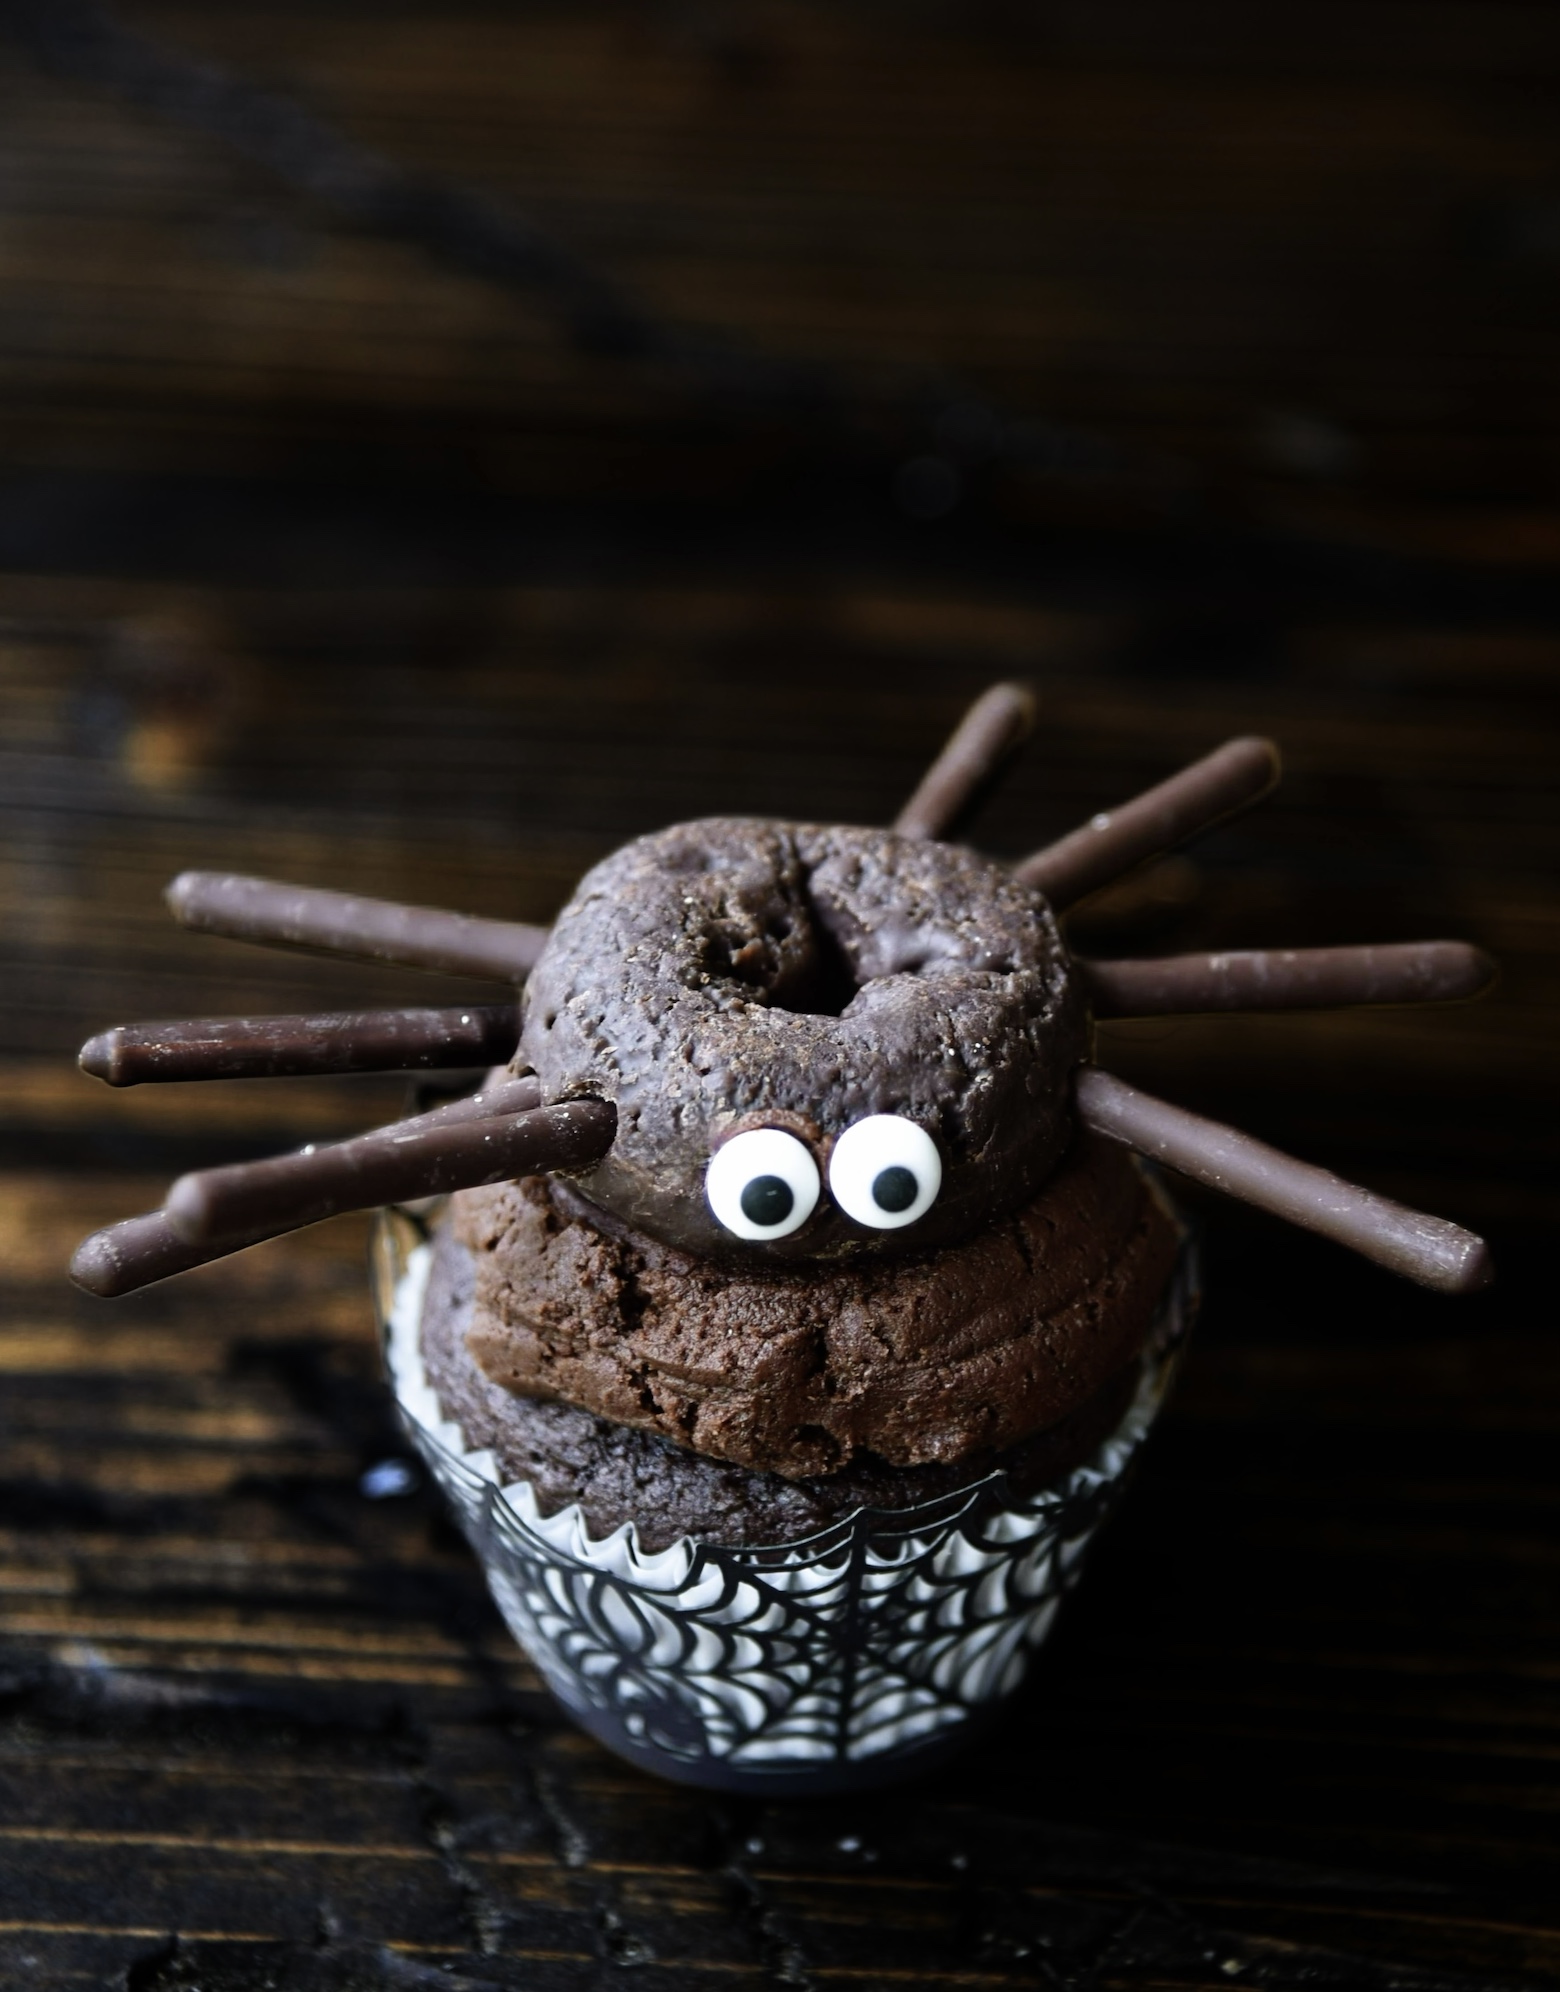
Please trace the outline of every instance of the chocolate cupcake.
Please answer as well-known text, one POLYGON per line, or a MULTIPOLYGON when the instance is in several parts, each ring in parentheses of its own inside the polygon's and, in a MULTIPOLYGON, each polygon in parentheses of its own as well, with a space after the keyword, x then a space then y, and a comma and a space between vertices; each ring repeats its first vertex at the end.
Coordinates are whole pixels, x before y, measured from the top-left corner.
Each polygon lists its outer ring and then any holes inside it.
POLYGON ((405 1214, 389 1214, 375 1238, 388 1366, 406 1427, 478 1554, 505 1620, 573 1717, 619 1754, 668 1778, 726 1790, 787 1796, 865 1787, 927 1768, 975 1735, 1021 1682, 1162 1404, 1196 1301, 1191 1251, 1178 1239, 1139 1352, 1070 1412, 1020 1443, 959 1463, 893 1467, 864 1454, 835 1474, 795 1479, 694 1453, 651 1431, 614 1422, 562 1401, 522 1397, 493 1382, 469 1352, 476 1297, 475 1264, 448 1215, 431 1236, 405 1214))
POLYGON ((1068 954, 1057 914, 1115 873, 1255 799, 1277 770, 1267 742, 1237 742, 1011 870, 942 839, 1023 726, 1023 697, 1000 687, 976 705, 892 831, 717 818, 637 839, 588 874, 550 932, 220 875, 185 874, 169 892, 179 918, 216 931, 524 982, 519 1006, 139 1027, 93 1040, 81 1062, 108 1081, 453 1064, 508 1057, 473 1095, 341 1145, 180 1179, 161 1210, 85 1241, 72 1272, 92 1292, 118 1293, 343 1209, 420 1199, 421 1216, 390 1212, 379 1231, 376 1287, 395 1392, 413 1438, 450 1495, 508 1622, 580 1721, 625 1755, 671 1776, 733 1789, 817 1791, 897 1776, 957 1745, 1015 1689, 1157 1412, 1193 1311, 1195 1284, 1185 1235, 1144 1155, 1237 1194, 1443 1290, 1465 1291, 1489 1277, 1483 1242, 1128 1087, 1091 1066, 1091 1016, 1463 997, 1488 980, 1488 963, 1456 942, 1089 964, 1068 954))
POLYGON ((674 1777, 752 1789, 820 1788, 895 1775, 962 1736, 1017 1680, 1157 1403, 1188 1313, 1185 1285, 1164 1305, 1181 1235, 1160 1194, 1125 1150, 1073 1128, 1056 1075, 1078 1062, 1083 1012, 1051 913, 1039 896, 967 851, 885 832, 719 819, 641 838, 586 876, 530 976, 511 1078, 534 1074, 545 1098, 607 1101, 617 1112, 613 1148, 595 1168, 463 1190, 405 1270, 389 1309, 391 1370, 412 1434, 455 1501, 511 1624, 575 1715, 615 1747, 674 1777))

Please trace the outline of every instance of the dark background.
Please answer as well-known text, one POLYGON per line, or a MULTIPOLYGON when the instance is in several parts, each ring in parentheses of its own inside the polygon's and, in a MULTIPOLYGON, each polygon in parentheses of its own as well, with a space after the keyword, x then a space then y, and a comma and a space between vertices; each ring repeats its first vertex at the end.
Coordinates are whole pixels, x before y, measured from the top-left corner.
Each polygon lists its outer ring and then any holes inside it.
POLYGON ((1560 1974, 1555 1848, 1560 1750, 1560 1406, 1546 1240, 1556 1209, 1560 600, 1560 15, 1544 4, 1130 4, 372 4, 57 7, 0 3, 0 1238, 0 1977, 36 1986, 390 1988, 1542 1986, 1560 1974), (677 1792, 621 1768, 558 1719, 428 1493, 374 1502, 358 1481, 400 1445, 377 1374, 357 1220, 344 1220, 112 1305, 73 1292, 62 1265, 85 1230, 152 1205, 178 1170, 362 1127, 400 1108, 394 1080, 106 1091, 73 1069, 83 1036, 126 1019, 437 997, 441 984, 181 935, 158 896, 181 866, 225 867, 542 920, 586 864, 635 831, 714 810, 887 821, 970 696, 1014 674, 1041 690, 1038 733, 979 834, 1014 857, 1241 730, 1281 740, 1287 780, 1263 810, 1083 908, 1073 933, 1095 953, 1466 935, 1501 958, 1500 990, 1470 1009, 1110 1027, 1100 1058, 1130 1078, 1491 1235, 1501 1283, 1474 1301, 1439 1300, 1257 1216, 1205 1200, 1208 1316, 1148 1465, 1014 1719, 955 1771, 886 1799, 768 1809, 677 1792))

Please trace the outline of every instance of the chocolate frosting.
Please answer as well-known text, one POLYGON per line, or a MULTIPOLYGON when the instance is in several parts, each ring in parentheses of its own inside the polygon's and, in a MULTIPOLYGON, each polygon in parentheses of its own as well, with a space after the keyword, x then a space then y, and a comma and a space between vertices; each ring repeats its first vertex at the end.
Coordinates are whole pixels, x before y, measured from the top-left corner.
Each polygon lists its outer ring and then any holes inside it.
POLYGON ((1086 1011, 1044 899, 971 851, 882 831, 716 818, 675 827, 627 845, 588 874, 557 922, 527 987, 516 1073, 534 1069, 549 1102, 593 1095, 616 1103, 619 1129, 610 1154, 580 1185, 598 1209, 667 1246, 744 1265, 914 1254, 971 1237, 1033 1197, 1063 1152, 1071 1131, 1069 1076, 1086 1051, 1086 1011), (870 1114, 897 1114, 921 1125, 939 1148, 942 1192, 923 1218, 901 1230, 871 1230, 845 1216, 825 1192, 808 1222, 786 1238, 747 1243, 717 1223, 704 1194, 705 1169, 721 1137, 749 1124, 784 1127, 810 1146, 825 1182, 833 1139, 870 1114))
POLYGON ((523 1397, 499 1386, 478 1367, 467 1346, 475 1302, 475 1263, 448 1224, 438 1231, 422 1320, 421 1353, 444 1416, 459 1423, 466 1447, 492 1450, 504 1485, 525 1480, 546 1516, 578 1503, 592 1534, 599 1538, 632 1521, 643 1549, 660 1550, 683 1536, 726 1545, 783 1544, 811 1534, 864 1506, 896 1511, 958 1491, 999 1468, 1009 1489, 1020 1495, 1052 1482, 1087 1459, 1121 1419, 1138 1381, 1140 1364, 1132 1359, 1070 1415, 1007 1451, 957 1464, 894 1468, 864 1452, 834 1475, 795 1480, 699 1456, 657 1434, 610 1422, 569 1405, 523 1397))
POLYGON ((486 1376, 509 1392, 573 1405, 613 1423, 660 1434, 704 1456, 796 1478, 837 1473, 864 1454, 898 1467, 959 1463, 995 1453, 1066 1417, 1123 1367, 1140 1347, 1174 1258, 1177 1228, 1130 1157, 1108 1144, 1084 1136, 1040 1195, 972 1240, 911 1261, 860 1259, 823 1267, 756 1263, 740 1271, 673 1250, 640 1233, 606 1234, 544 1177, 460 1193, 452 1201, 455 1232, 475 1260, 475 1303, 467 1347, 486 1376))

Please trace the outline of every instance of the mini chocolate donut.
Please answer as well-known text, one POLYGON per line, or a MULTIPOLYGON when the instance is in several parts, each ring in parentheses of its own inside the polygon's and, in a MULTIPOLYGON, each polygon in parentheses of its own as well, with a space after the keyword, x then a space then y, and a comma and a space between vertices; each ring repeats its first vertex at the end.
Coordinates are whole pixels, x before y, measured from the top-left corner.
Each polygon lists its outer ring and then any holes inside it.
POLYGON ((594 1095, 617 1106, 617 1135, 609 1154, 578 1186, 605 1217, 693 1255, 789 1260, 928 1251, 970 1237, 1032 1197, 1060 1159, 1071 1133, 1068 1075, 1087 1052, 1087 1012, 1046 900, 1005 871, 962 848, 877 830, 710 818, 635 840, 588 873, 556 924, 527 987, 515 1072, 535 1071, 549 1103, 594 1095))

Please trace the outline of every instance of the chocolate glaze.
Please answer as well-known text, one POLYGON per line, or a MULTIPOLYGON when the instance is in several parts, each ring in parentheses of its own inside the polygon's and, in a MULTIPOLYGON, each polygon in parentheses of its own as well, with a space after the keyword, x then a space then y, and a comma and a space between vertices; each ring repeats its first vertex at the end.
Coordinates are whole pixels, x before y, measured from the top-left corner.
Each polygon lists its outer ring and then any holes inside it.
POLYGON ((1418 1212, 1273 1148, 1248 1135, 1145 1094, 1109 1074, 1093 1069, 1078 1075, 1076 1090, 1080 1113, 1090 1128, 1189 1176, 1351 1248, 1379 1264, 1431 1288, 1450 1293, 1469 1293, 1488 1285, 1495 1275, 1486 1241, 1447 1220, 1418 1212))
MULTIPOLYGON (((298 1228, 340 1213, 513 1178, 535 1171, 586 1166, 611 1145, 614 1109, 597 1101, 577 1101, 508 1114, 480 1113, 462 1119, 418 1117, 348 1141, 271 1158, 186 1174, 171 1186, 163 1206, 176 1232, 193 1243, 259 1235, 266 1229, 298 1228)), ((495 1096, 486 1092, 475 1097, 480 1105, 495 1096)))
POLYGON ((518 983, 525 978, 547 938, 542 928, 233 874, 188 871, 173 879, 164 897, 175 918, 186 927, 245 940, 331 952, 445 974, 480 977, 518 983))
POLYGON ((522 1037, 512 1070, 535 1069, 548 1101, 595 1095, 618 1106, 618 1133, 610 1154, 580 1185, 598 1208, 668 1246, 745 1265, 918 1253, 970 1237, 1035 1195, 1070 1137, 1070 1074, 1086 1051, 1086 1015, 1045 900, 970 851, 883 831, 718 819, 678 826, 627 845, 588 874, 556 925, 526 990, 522 1037), (809 1223, 783 1240, 737 1241, 716 1222, 704 1195, 704 1173, 718 1140, 743 1123, 785 1126, 811 1145, 826 1181, 830 1141, 862 1117, 893 1113, 920 1123, 938 1144, 944 1172, 940 1198, 913 1227, 876 1232, 846 1219, 825 1193, 809 1223))
POLYGON ((1075 962, 1096 1017, 1137 1017, 1214 1012, 1239 1012, 1465 1000, 1483 992, 1495 980, 1495 964, 1480 950, 1457 940, 1286 950, 1245 950, 1144 959, 1075 962))
POLYGON ((599 1537, 632 1520, 644 1548, 658 1551, 684 1535, 730 1545, 785 1543, 811 1534, 861 1507, 906 1508, 957 1490, 999 1467, 1018 1494, 1052 1482, 1086 1459, 1121 1419, 1137 1380, 1139 1364, 1130 1359, 1069 1414, 1008 1450, 949 1464, 896 1468, 863 1452, 841 1473, 795 1480, 699 1456, 656 1434, 614 1423, 569 1405, 522 1397, 496 1383, 476 1364, 467 1345, 476 1295, 476 1262, 448 1224, 438 1233, 423 1315, 422 1356, 445 1416, 459 1422, 468 1448, 492 1448, 504 1482, 528 1481, 544 1515, 578 1502, 592 1533, 599 1537))
MULTIPOLYGON (((70 1265, 70 1278, 83 1290, 105 1297, 120 1295, 235 1253, 245 1247, 299 1228, 298 1204, 283 1198, 268 1222, 258 1221, 215 1238, 195 1242, 180 1234, 166 1209, 134 1217, 90 1235, 78 1247, 70 1265)), ((322 1152, 339 1158, 342 1147, 361 1153, 366 1145, 392 1148, 403 1137, 487 1119, 503 1119, 540 1106, 539 1082, 529 1077, 488 1085, 480 1093, 444 1105, 414 1119, 402 1121, 322 1152)), ((338 1190, 352 1178, 350 1157, 347 1170, 337 1183, 338 1190)))
POLYGON ((1138 1351, 1174 1257, 1177 1231, 1133 1161, 1113 1145, 1085 1137, 1039 1196, 971 1241, 913 1261, 857 1260, 831 1266, 755 1264, 738 1271, 676 1252, 642 1235, 610 1236, 580 1217, 544 1178, 464 1192, 452 1200, 454 1231, 475 1259, 476 1301, 469 1346, 492 1382, 521 1396, 560 1400, 615 1423, 657 1433, 708 1457, 797 1478, 838 1472, 866 1453, 897 1467, 961 1463, 997 1452, 1070 1414, 1138 1351))
POLYGON ((1062 911, 1145 860, 1175 847, 1261 799, 1279 779, 1280 761, 1275 743, 1262 738, 1237 738, 1114 810, 1100 812, 1068 836, 1032 855, 1017 867, 1017 875, 1062 911))
POLYGON ((988 689, 967 711, 958 727, 895 820, 893 829, 904 837, 949 840, 971 816, 992 785, 1000 769, 1028 735, 1033 722, 1035 698, 1027 686, 1000 683, 988 689))
POLYGON ((228 1017, 122 1026, 95 1036, 81 1048, 79 1068, 115 1087, 144 1083, 489 1066, 512 1057, 519 1029, 518 1006, 509 1004, 348 1012, 295 1016, 228 1017))

